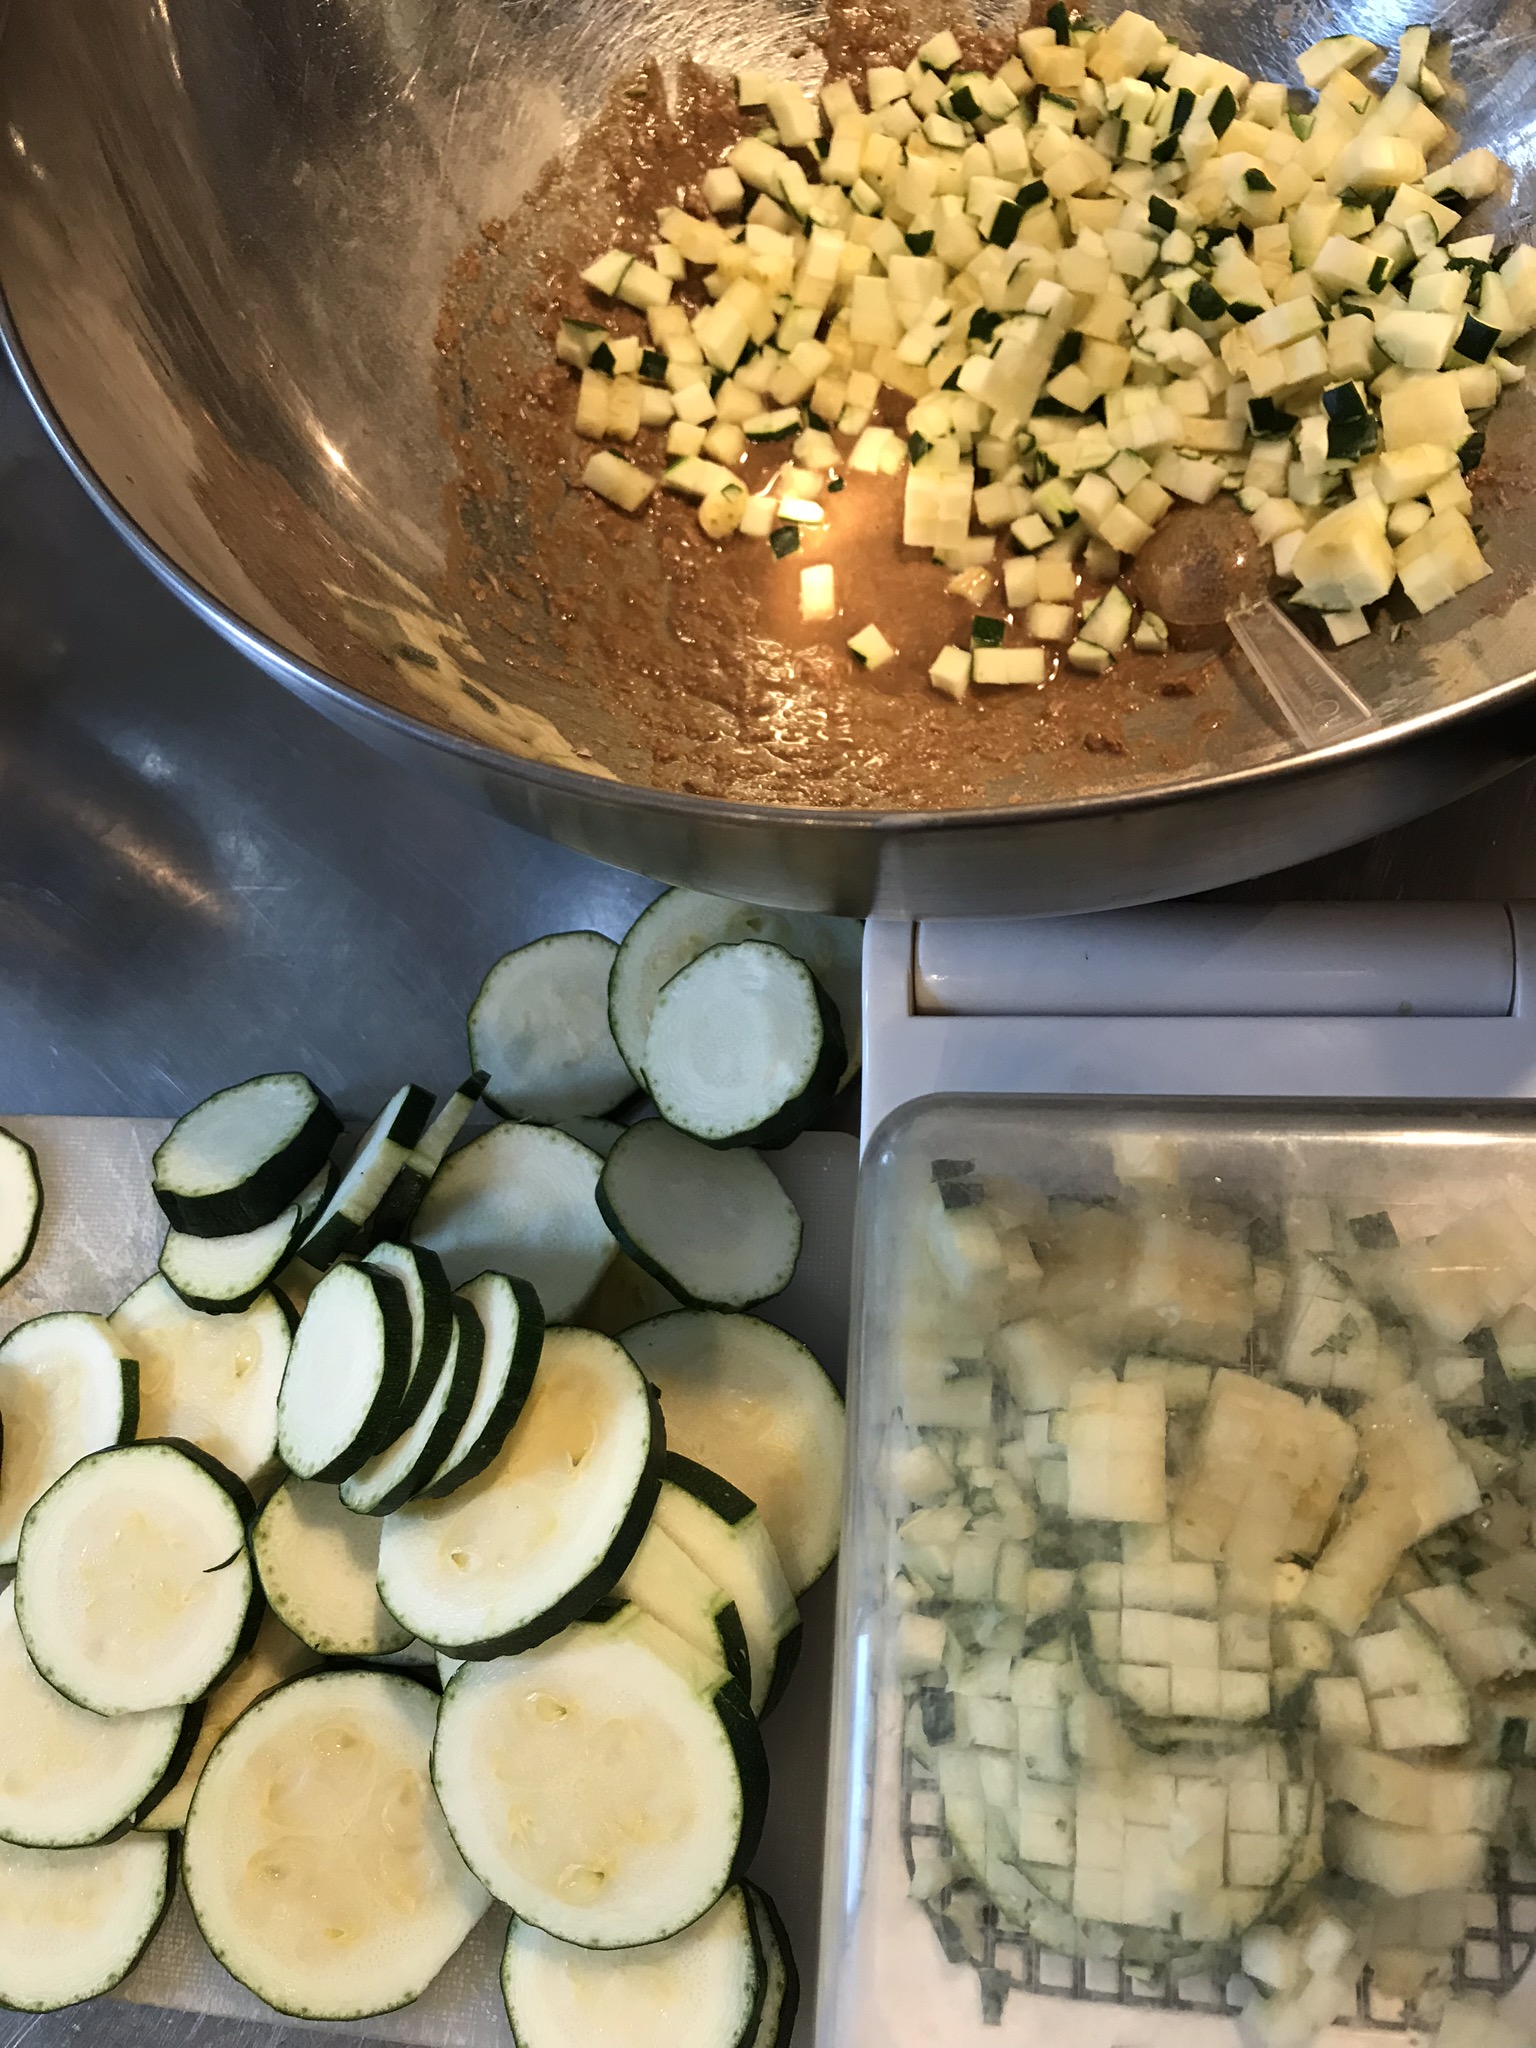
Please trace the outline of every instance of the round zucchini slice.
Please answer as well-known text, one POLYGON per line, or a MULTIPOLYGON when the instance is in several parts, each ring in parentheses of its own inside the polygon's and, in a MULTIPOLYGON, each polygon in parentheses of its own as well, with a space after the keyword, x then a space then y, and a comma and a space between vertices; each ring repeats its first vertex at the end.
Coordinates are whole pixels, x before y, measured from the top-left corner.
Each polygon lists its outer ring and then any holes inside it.
MULTIPOLYGON (((285 1682, 313 1668, 319 1660, 313 1651, 292 1634, 271 1611, 263 1617, 253 1648, 212 1691, 201 1712, 201 1721, 182 1767, 162 1795, 138 1818, 137 1827, 150 1831, 179 1831, 184 1829, 195 1787, 216 1743, 248 1705, 285 1682)), ((137 1717, 123 1717, 102 1725, 119 1726, 137 1717)))
POLYGON ((17 1326, 0 1344, 0 1409, 8 1437, 0 1463, 0 1566, 15 1563, 23 1518, 54 1482, 86 1455, 127 1442, 136 1432, 139 1408, 137 1363, 121 1356, 121 1344, 106 1321, 93 1315, 72 1312, 46 1315, 17 1326))
POLYGON ((198 1782, 184 1837, 183 1870, 189 1902, 208 1947, 232 1974, 273 2008, 297 2017, 339 2021, 392 2011, 422 1995, 488 1907, 487 1895, 458 1855, 432 1793, 429 1758, 437 1701, 417 1680, 390 1671, 324 1671, 294 1680, 249 1706, 218 1743, 198 1782))
POLYGON ((131 1715, 198 1700, 250 1645, 254 1581, 244 1525, 250 1499, 238 1481, 193 1447, 160 1441, 129 1444, 82 1459, 31 1509, 22 1528, 14 1590, 16 1619, 32 1660, 49 1685, 97 1715, 131 1715))
POLYGON ((716 1147, 752 1145, 771 1149, 787 1145, 831 1106, 843 1073, 846 1055, 837 1011, 807 966, 781 948, 754 941, 712 947, 673 978, 658 996, 646 1044, 645 1066, 656 1108, 668 1123, 716 1147))
POLYGON ((154 1194, 175 1231, 191 1235, 238 1235, 268 1225, 290 1206, 324 1166, 342 1127, 333 1107, 303 1074, 288 1072, 260 1076, 215 1093, 178 1120, 153 1156, 154 1194))
POLYGON ((660 1483, 664 1440, 654 1394, 627 1354, 613 1340, 585 1331, 562 1329, 549 1333, 526 1405, 499 1453, 479 1476, 443 1499, 414 1501, 384 1519, 379 1555, 378 1594, 403 1629, 450 1654, 484 1658, 530 1648, 589 1612, 613 1587, 629 1565, 650 1520, 660 1483))
POLYGON ((376 1588, 381 1522, 346 1509, 334 1486, 289 1477, 270 1498, 255 1525, 251 1542, 257 1570, 270 1605, 291 1632, 320 1655, 368 1657, 396 1653, 412 1640, 411 1631, 401 1626, 379 1601, 376 1588))
POLYGON ((146 1437, 181 1439, 198 1445, 248 1485, 260 1485, 276 1464, 276 1405, 293 1333, 284 1307, 272 1292, 263 1293, 242 1313, 212 1315, 189 1307, 159 1273, 134 1290, 109 1318, 123 1355, 137 1360, 139 1372, 139 1431, 146 1437))
POLYGON ((0 2007, 44 2013, 82 2002, 113 1989, 138 1962, 163 1918, 171 1892, 170 1837, 130 1834, 115 1842, 91 1847, 52 1849, 0 1844, 0 2007))
POLYGON ((625 1605, 600 1622, 580 1623, 540 1649, 490 1663, 468 1663, 455 1672, 443 1697, 433 1752, 433 1778, 444 1813, 468 1864, 519 1918, 581 1948, 622 1949, 660 1941, 693 1925, 736 1880, 757 1846, 766 1799, 767 1767, 757 1726, 739 1690, 716 1665, 638 1609, 625 1605))
POLYGON ((818 1579, 837 1552, 841 1523, 845 1425, 843 1402, 825 1371, 805 1345, 769 1323, 749 1316, 683 1311, 657 1318, 624 1333, 621 1341, 661 1396, 669 1449, 721 1475, 757 1505, 796 1596, 818 1579))
POLYGON ((642 1952, 600 1951, 574 1946, 515 1918, 508 1932, 501 1973, 503 1994, 516 2048, 712 2048, 754 2048, 767 1980, 756 1920, 741 1886, 733 1886, 693 1925, 642 1952))
POLYGON ((614 1254, 614 1242, 593 1200, 602 1162, 597 1153, 559 1129, 511 1122, 485 1132, 446 1159, 429 1186, 415 1218, 412 1236, 441 1255, 454 1286, 487 1269, 522 1276, 535 1290, 550 1322, 570 1320, 600 1279, 614 1254))
POLYGON ((635 1083, 612 1036, 608 1014, 609 978, 617 947, 611 939, 590 930, 554 934, 504 956, 489 971, 467 1018, 471 1066, 488 1074, 484 1098, 504 1116, 544 1122, 575 1116, 603 1117, 634 1093, 635 1083))
POLYGON ((135 1818, 180 1771, 198 1726, 198 1711, 174 1706, 140 1714, 105 1717, 85 1710, 60 1694, 40 1676, 29 1657, 16 1620, 13 1586, 0 1593, 0 1727, 4 1732, 4 1761, 0 1771, 0 1840, 31 1847, 73 1847, 103 1842, 131 1826, 135 1818))
POLYGON ((0 1127, 0 1286, 20 1271, 32 1254, 43 1214, 44 1194, 37 1159, 31 1147, 11 1132, 0 1127))

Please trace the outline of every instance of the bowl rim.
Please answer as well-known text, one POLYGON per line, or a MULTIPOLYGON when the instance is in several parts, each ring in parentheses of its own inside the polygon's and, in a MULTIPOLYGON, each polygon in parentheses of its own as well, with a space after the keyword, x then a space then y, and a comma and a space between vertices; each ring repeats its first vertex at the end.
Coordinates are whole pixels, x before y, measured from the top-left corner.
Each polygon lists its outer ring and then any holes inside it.
POLYGON ((152 539, 96 471, 56 407, 23 339, 6 288, 0 279, 0 347, 46 434, 81 487, 132 551, 195 615, 262 668, 314 697, 334 699, 350 713, 406 739, 425 742, 474 769, 516 776, 557 796, 584 801, 600 799, 622 810, 720 826, 790 825, 813 834, 907 838, 992 830, 1014 825, 1069 824, 1175 808, 1196 798, 1223 796, 1311 778, 1333 768, 1410 745, 1459 720, 1475 718, 1509 705, 1536 686, 1536 667, 1466 698, 1345 739, 1207 776, 1189 776, 1150 788, 1033 803, 930 810, 895 810, 777 805, 662 790, 572 770, 486 745, 392 708, 297 656, 235 613, 152 539))

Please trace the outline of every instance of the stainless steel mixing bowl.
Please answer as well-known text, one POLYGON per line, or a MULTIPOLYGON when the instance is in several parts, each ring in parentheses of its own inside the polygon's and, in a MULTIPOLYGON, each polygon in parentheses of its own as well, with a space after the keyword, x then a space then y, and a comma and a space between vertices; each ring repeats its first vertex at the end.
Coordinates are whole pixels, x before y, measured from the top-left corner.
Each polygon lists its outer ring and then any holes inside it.
MULTIPOLYGON (((1168 785, 939 815, 765 809, 645 789, 628 736, 602 723, 578 675, 535 685, 500 651, 473 647, 442 595, 448 460, 432 393, 433 334, 447 268, 485 218, 505 211, 616 78, 644 57, 781 65, 813 78, 809 12, 784 0, 12 0, 0 3, 0 273, 9 351, 44 421, 102 508, 175 590, 280 681, 375 745, 437 774, 507 817, 613 863, 778 904, 922 914, 1075 910, 1137 901, 1230 881, 1349 842, 1429 808, 1536 751, 1529 687, 1536 662, 1536 470, 1522 469, 1536 408, 1522 398, 1495 423, 1505 487, 1489 520, 1496 579, 1388 643, 1348 650, 1340 665, 1385 720, 1382 731, 1304 758, 1275 724, 1234 754, 1214 737, 1208 770, 1168 785)), ((1451 0, 1455 69, 1467 88, 1463 138, 1493 146, 1515 166, 1515 193, 1496 224, 1528 232, 1536 209, 1536 11, 1531 0, 1451 0)), ((1345 27, 1390 43, 1423 1, 1183 0, 1162 18, 1207 49, 1276 78, 1306 41, 1345 27)))

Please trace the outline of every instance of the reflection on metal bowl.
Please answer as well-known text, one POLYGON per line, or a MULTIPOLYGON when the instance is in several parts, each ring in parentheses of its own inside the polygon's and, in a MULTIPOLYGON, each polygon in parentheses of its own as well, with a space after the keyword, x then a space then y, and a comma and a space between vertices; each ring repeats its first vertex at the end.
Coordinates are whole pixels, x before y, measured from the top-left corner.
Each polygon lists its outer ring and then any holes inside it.
MULTIPOLYGON (((12 0, 0 34, 0 269, 8 345, 35 403, 84 482, 170 584, 279 680, 375 745, 449 781, 476 802, 601 859, 771 903, 926 915, 1100 908, 1227 882, 1361 838, 1474 786, 1536 750, 1529 686, 1536 656, 1536 480, 1528 466, 1536 404, 1520 391, 1495 418, 1483 488, 1493 579, 1403 632, 1346 649, 1338 665, 1382 720, 1381 730, 1307 756, 1251 692, 1245 716, 1211 730, 1202 761, 1105 762, 1064 797, 999 785, 992 808, 934 813, 810 810, 731 802, 646 787, 647 755, 574 674, 477 641, 444 594, 450 454, 438 426, 433 342, 446 274, 487 217, 505 214, 618 78, 647 56, 814 72, 810 13, 780 0, 518 0, 12 0)), ((1456 0, 1441 18, 1467 98, 1461 141, 1491 145, 1515 168, 1514 197, 1493 225, 1529 234, 1536 205, 1536 23, 1527 0, 1456 0)), ((1170 29, 1249 69, 1282 78, 1297 47, 1343 27, 1389 42, 1413 17, 1409 7, 1190 3, 1161 10, 1170 29)))

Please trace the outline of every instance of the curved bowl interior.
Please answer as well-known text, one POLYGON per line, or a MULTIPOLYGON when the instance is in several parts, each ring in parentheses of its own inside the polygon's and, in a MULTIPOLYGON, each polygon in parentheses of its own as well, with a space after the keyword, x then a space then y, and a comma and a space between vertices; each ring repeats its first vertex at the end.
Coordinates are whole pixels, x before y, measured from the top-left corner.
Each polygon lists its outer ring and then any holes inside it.
MULTIPOLYGON (((430 733, 480 782, 503 773, 526 784, 513 814, 620 859, 625 845, 580 826, 616 776, 631 816, 652 774, 644 738, 599 709, 582 673, 549 660, 545 622, 532 606, 516 635, 479 647, 443 593, 451 468, 432 372, 445 276, 487 219, 505 215, 615 82, 645 59, 772 66, 815 77, 810 12, 779 0, 96 0, 12 0, 0 37, 0 269, 14 350, 58 435, 117 515, 224 630, 352 723, 384 724, 392 746, 430 733)), ((1485 506, 1493 579, 1388 642, 1382 635, 1344 652, 1339 665, 1386 721, 1376 754, 1419 724, 1442 728, 1448 710, 1504 700, 1536 663, 1536 403, 1517 392, 1494 420, 1485 506)), ((1455 0, 1441 19, 1468 102, 1456 115, 1464 144, 1489 144, 1514 166, 1514 195, 1488 224, 1527 233, 1536 209, 1536 19, 1528 0, 1455 0)), ((1159 13, 1171 30, 1253 71, 1282 78, 1303 43, 1343 27, 1390 43, 1415 17, 1414 4, 1182 0, 1159 13)), ((1175 775, 1181 801, 1234 778, 1284 779, 1292 742, 1253 706, 1175 775)), ((689 845, 720 849, 775 815, 676 796, 651 808, 671 821, 664 848, 636 839, 635 865, 687 869, 689 845)), ((1156 792, 1160 770, 1127 780, 1112 765, 1059 810, 1113 817, 1156 792)), ((1138 856, 1133 836, 1078 897, 1105 902, 1157 891, 1112 869, 1138 856)), ((996 792, 1013 831, 1047 820, 1054 806, 1025 786, 996 792)), ((1296 851, 1338 843, 1386 817, 1318 820, 1296 851)), ((1229 826, 1230 849, 1204 880, 1257 865, 1229 826)), ((865 817, 860 827, 910 838, 922 821, 865 817)), ((701 858, 724 887, 744 880, 717 850, 701 858)), ((827 896, 826 884, 785 881, 786 897, 827 896)), ((930 821, 940 836, 984 817, 930 821)))

